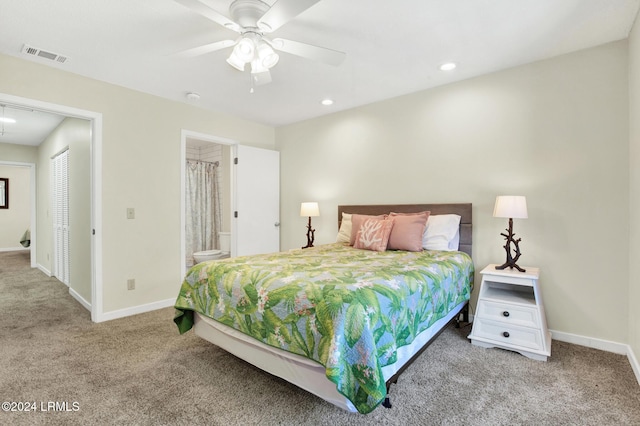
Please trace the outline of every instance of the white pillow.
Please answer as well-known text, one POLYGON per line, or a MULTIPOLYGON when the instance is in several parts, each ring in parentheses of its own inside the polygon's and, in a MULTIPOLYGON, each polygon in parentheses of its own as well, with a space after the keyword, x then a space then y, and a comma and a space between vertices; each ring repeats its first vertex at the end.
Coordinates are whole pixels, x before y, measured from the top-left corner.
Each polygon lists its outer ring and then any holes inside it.
POLYGON ((351 239, 352 225, 351 214, 346 213, 342 212, 342 219, 341 224, 336 240, 337 243, 345 243, 350 244, 351 239))
POLYGON ((430 250, 436 250, 451 251, 458 250, 459 240, 459 232, 460 216, 453 214, 447 214, 445 215, 430 215, 427 224, 423 237, 423 248, 430 250))
POLYGON ((449 251, 458 251, 459 249, 460 232, 459 227, 456 229, 456 233, 454 237, 449 243, 449 251))

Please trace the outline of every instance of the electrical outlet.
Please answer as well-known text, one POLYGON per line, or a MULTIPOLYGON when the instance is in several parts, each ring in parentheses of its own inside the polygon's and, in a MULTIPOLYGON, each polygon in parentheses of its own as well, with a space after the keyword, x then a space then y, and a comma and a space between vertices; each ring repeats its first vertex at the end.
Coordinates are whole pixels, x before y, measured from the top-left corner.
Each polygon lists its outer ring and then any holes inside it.
POLYGON ((126 212, 127 214, 127 219, 135 219, 135 209, 133 208, 127 208, 126 212))
POLYGON ((127 282, 127 289, 130 290, 135 290, 135 279, 128 279, 127 282))

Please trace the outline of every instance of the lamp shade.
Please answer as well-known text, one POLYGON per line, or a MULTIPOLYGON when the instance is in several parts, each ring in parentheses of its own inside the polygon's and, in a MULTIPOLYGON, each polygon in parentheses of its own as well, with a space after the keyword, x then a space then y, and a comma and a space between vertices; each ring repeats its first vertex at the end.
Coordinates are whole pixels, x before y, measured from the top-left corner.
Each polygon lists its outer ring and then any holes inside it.
POLYGON ((228 65, 229 64, 240 71, 244 71, 245 64, 233 51, 227 60, 228 65))
POLYGON ((256 47, 254 42, 251 38, 247 37, 243 37, 234 48, 233 53, 241 60, 246 63, 250 62, 253 58, 255 53, 256 47))
POLYGON ((319 216, 319 210, 318 203, 316 202, 302 202, 301 205, 300 216, 304 216, 313 217, 319 216))
POLYGON ((528 218, 526 199, 526 196, 497 196, 493 214, 494 217, 524 219, 528 218))
POLYGON ((263 42, 258 45, 257 50, 257 56, 261 66, 267 69, 269 69, 276 65, 279 60, 279 55, 266 43, 263 42))

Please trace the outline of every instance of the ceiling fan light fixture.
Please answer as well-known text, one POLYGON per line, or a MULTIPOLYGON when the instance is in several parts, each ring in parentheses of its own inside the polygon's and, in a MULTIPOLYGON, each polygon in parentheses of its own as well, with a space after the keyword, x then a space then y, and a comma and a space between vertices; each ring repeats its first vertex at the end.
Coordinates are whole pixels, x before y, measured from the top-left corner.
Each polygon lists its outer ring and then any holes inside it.
POLYGON ((279 56, 267 43, 261 42, 257 49, 257 53, 258 59, 261 65, 266 68, 269 69, 276 65, 279 60, 279 56))
POLYGON ((254 59, 251 63, 251 74, 255 74, 263 72, 268 71, 268 68, 264 66, 260 60, 256 59, 254 59))
POLYGON ((256 49, 255 43, 251 38, 247 37, 243 37, 234 48, 233 53, 241 60, 246 63, 250 62, 254 57, 256 49))
POLYGON ((230 65, 240 71, 244 71, 245 65, 246 62, 241 60, 235 53, 235 48, 234 50, 226 61, 230 65))
POLYGON ((229 11, 231 19, 206 4, 206 0, 174 0, 208 19, 228 29, 241 34, 237 40, 223 40, 187 50, 186 54, 193 56, 213 52, 233 46, 232 51, 226 62, 241 72, 245 70, 247 64, 251 64, 251 80, 253 85, 264 84, 271 81, 270 69, 279 63, 280 55, 275 51, 283 51, 303 58, 337 66, 342 63, 346 54, 335 50, 295 41, 277 38, 272 40, 263 36, 267 33, 271 33, 320 1, 318 0, 230 0, 229 11))

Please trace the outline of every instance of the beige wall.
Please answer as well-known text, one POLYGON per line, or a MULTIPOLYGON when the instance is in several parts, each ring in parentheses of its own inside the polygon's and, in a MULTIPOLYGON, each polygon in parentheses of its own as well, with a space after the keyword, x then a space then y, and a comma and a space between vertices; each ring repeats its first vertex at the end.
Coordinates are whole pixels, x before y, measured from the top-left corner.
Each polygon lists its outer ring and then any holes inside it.
POLYGON ((181 281, 180 234, 180 146, 182 129, 240 141, 245 144, 266 148, 274 148, 274 130, 268 127, 182 103, 175 102, 101 82, 8 56, 0 55, 0 94, 13 95, 100 113, 103 119, 102 150, 102 180, 103 262, 104 312, 108 312, 175 298, 181 281), (128 206, 136 209, 136 219, 128 220, 125 213, 128 206), (136 291, 127 291, 127 281, 130 277, 136 280, 136 291))
POLYGON ((334 242, 337 231, 337 204, 441 202, 472 202, 474 207, 474 260, 477 269, 505 259, 500 233, 507 226, 506 220, 491 217, 496 195, 527 195, 530 219, 514 221, 516 235, 523 238, 521 265, 539 266, 549 325, 554 330, 618 342, 627 341, 629 316, 627 302, 629 271, 627 256, 629 212, 627 43, 615 43, 413 94, 281 128, 276 131, 277 146, 281 152, 281 184, 282 250, 304 244, 305 220, 298 215, 301 201, 315 200, 320 203, 321 218, 314 218, 317 243, 334 242))
POLYGON ((37 147, 33 146, 10 144, 4 143, 0 143, 0 161, 18 162, 25 163, 31 163, 36 164, 38 155, 37 152, 37 147))
MULTIPOLYGON (((636 354, 640 352, 640 331, 637 307, 640 303, 640 283, 629 274, 629 261, 619 254, 627 247, 629 231, 631 265, 640 257, 639 227, 628 218, 639 215, 640 122, 637 118, 640 107, 640 33, 637 23, 629 43, 629 80, 627 76, 627 43, 619 42, 278 129, 276 135, 271 128, 88 79, 0 54, 0 92, 103 113, 103 275, 105 312, 175 297, 180 279, 179 203, 180 129, 185 129, 238 140, 248 145, 274 148, 277 135, 282 167, 282 249, 303 245, 306 223, 298 215, 300 201, 319 200, 322 216, 314 219, 317 243, 332 242, 336 235, 336 204, 351 203, 440 202, 471 201, 474 205, 474 257, 477 268, 504 259, 499 234, 506 224, 490 216, 495 195, 516 193, 528 196, 530 219, 515 221, 516 233, 523 238, 523 265, 540 265, 550 327, 556 330, 631 344, 636 354), (136 220, 126 220, 125 208, 136 207, 136 220), (127 278, 136 278, 137 291, 126 291, 127 278), (629 177, 627 140, 631 140, 629 177)), ((0 144, 0 160, 37 162, 35 148, 0 144)))
POLYGON ((88 302, 92 303, 91 286, 91 221, 90 162, 91 124, 88 120, 73 118, 66 118, 60 124, 40 145, 38 151, 37 184, 37 253, 38 265, 53 273, 52 265, 54 252, 53 229, 53 216, 51 208, 51 159, 68 148, 69 188, 69 216, 70 220, 69 235, 70 271, 69 286, 88 302))
MULTIPOLYGON (((30 167, 21 167, 5 165, 0 164, 0 178, 9 178, 9 209, 0 209, 0 250, 15 249, 23 249, 20 243, 20 240, 26 230, 30 228, 30 208, 31 204, 30 197, 30 175, 31 171, 30 167)), ((4 160, 0 156, 0 161, 4 160)))
MULTIPOLYGON (((640 23, 637 19, 629 39, 629 88, 630 100, 629 104, 630 140, 629 162, 630 170, 630 230, 629 234, 630 244, 629 259, 630 265, 637 266, 640 262, 640 224, 637 219, 640 215, 640 23)), ((640 277, 634 272, 630 274, 629 289, 629 343, 636 357, 640 359, 640 277)))

